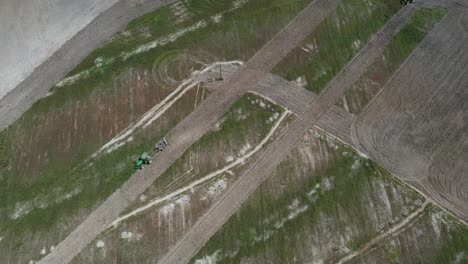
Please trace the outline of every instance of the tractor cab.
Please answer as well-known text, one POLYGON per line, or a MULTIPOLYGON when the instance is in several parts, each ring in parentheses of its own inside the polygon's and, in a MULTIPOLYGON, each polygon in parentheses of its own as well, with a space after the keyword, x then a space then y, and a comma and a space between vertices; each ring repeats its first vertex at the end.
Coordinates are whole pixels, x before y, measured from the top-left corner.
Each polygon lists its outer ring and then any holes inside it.
POLYGON ((150 164, 152 162, 152 158, 147 152, 143 152, 137 161, 136 160, 135 167, 137 169, 141 169, 143 168, 143 164, 150 164))

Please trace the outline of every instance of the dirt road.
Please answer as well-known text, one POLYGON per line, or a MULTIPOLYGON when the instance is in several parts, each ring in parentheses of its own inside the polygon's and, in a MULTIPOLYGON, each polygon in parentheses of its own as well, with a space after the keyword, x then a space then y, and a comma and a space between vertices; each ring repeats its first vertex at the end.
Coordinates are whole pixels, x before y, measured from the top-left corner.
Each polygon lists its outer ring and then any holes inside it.
MULTIPOLYGON (((278 104, 287 108, 295 114, 301 114, 306 109, 311 106, 317 95, 292 82, 286 80, 278 76, 269 73, 266 78, 258 83, 258 84, 252 91, 269 98, 278 104)), ((345 144, 352 145, 351 134, 351 126, 354 120, 355 116, 345 111, 344 109, 334 105, 321 116, 316 125, 316 126, 337 138, 345 144)))
POLYGON ((294 148, 309 128, 316 124, 320 117, 329 109, 343 96, 345 88, 350 87, 366 70, 369 65, 382 54, 383 50, 389 43, 392 38, 415 13, 416 7, 409 6, 404 8, 395 16, 387 24, 356 56, 337 76, 309 107, 303 111, 285 133, 276 141, 270 145, 256 162, 252 164, 249 168, 219 201, 211 208, 209 212, 199 219, 192 229, 181 240, 159 263, 169 264, 176 263, 187 263, 190 259, 229 218, 261 183, 264 179, 270 175, 279 164, 294 148))
POLYGON ((258 52, 240 71, 235 74, 231 80, 217 90, 201 105, 185 119, 176 126, 168 137, 170 145, 165 153, 150 166, 132 176, 120 189, 115 192, 102 204, 81 224, 56 247, 52 252, 38 263, 50 264, 54 263, 61 264, 68 263, 89 243, 100 233, 108 227, 120 214, 134 200, 164 172, 195 142, 227 112, 236 99, 261 80, 265 78, 266 74, 285 56, 307 36, 330 12, 334 10, 340 1, 336 0, 329 1, 323 0, 315 0, 258 52))
POLYGON ((49 58, 38 67, 23 81, 15 88, 0 99, 0 131, 4 129, 14 122, 38 100, 46 95, 50 88, 64 78, 66 74, 72 70, 75 66, 91 52, 132 20, 139 16, 152 11, 160 7, 178 1, 176 0, 143 0, 139 1, 131 0, 120 0, 110 8, 100 14, 88 25, 67 42, 49 58))

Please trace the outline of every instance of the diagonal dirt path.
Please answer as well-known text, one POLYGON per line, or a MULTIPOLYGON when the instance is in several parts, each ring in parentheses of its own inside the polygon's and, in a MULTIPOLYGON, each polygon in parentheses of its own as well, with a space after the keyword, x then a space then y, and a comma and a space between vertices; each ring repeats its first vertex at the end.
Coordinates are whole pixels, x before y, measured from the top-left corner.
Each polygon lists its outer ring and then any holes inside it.
POLYGON ((44 264, 64 264, 69 262, 100 233, 108 227, 128 206, 134 200, 163 173, 196 141, 227 112, 236 99, 254 85, 264 78, 269 71, 310 33, 322 21, 336 8, 340 0, 315 0, 269 42, 238 72, 234 75, 232 79, 216 91, 192 113, 175 127, 167 138, 171 144, 165 153, 144 170, 138 172, 109 197, 81 224, 71 233, 48 255, 38 262, 44 264))
POLYGON ((426 200, 421 207, 403 220, 398 224, 393 227, 387 231, 375 237, 356 251, 344 257, 337 262, 337 264, 342 264, 347 262, 355 258, 366 254, 370 252, 377 244, 386 239, 397 235, 403 231, 412 223, 414 223, 413 220, 417 219, 422 215, 429 204, 426 200))
POLYGON ((227 192, 193 227, 159 263, 169 264, 176 263, 187 263, 210 238, 234 213, 250 195, 262 182, 265 178, 269 176, 279 164, 295 147, 302 137, 312 125, 316 124, 320 117, 329 109, 344 95, 345 88, 350 87, 382 53, 393 37, 409 20, 416 13, 417 7, 407 6, 394 16, 376 36, 358 53, 317 98, 312 105, 300 114, 296 120, 280 138, 269 146, 258 160, 252 164, 233 186, 227 192))

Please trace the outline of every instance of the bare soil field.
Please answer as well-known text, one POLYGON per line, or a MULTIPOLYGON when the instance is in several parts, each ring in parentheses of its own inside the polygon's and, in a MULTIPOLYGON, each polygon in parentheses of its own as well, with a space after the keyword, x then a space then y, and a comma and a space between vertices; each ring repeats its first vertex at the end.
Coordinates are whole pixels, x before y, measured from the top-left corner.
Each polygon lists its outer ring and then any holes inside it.
POLYGON ((467 170, 468 148, 466 136, 468 130, 467 123, 468 77, 466 73, 468 69, 468 35, 460 23, 468 9, 450 9, 448 15, 440 24, 424 41, 383 90, 365 109, 357 118, 353 126, 353 139, 360 150, 398 176, 418 187, 439 203, 463 219, 468 220, 468 185, 467 170))
MULTIPOLYGON (((47 95, 48 90, 57 83, 83 59, 92 51, 133 19, 146 13, 173 2, 173 0, 149 1, 123 1, 100 1, 101 5, 82 7, 83 3, 68 6, 63 2, 52 7, 50 2, 41 3, 37 9, 30 5, 24 5, 27 7, 22 15, 26 15, 30 12, 34 14, 43 14, 41 22, 28 26, 21 30, 28 31, 37 28, 37 32, 29 32, 32 34, 25 34, 24 38, 32 37, 32 41, 42 42, 41 48, 48 50, 33 60, 36 62, 29 65, 23 64, 25 71, 14 81, 5 84, 8 89, 7 94, 3 97, 5 91, 1 91, 2 97, 0 101, 0 131, 7 127, 15 121, 37 101, 47 95), (71 18, 63 17, 62 10, 67 10, 71 7, 73 8, 73 13, 82 15, 71 18), (50 15, 53 9, 55 15, 50 20, 44 19, 46 14, 50 15), (65 21, 72 21, 75 25, 64 28, 65 21), (92 19, 86 27, 82 28, 82 22, 92 19), (66 35, 65 39, 58 40, 57 36, 66 35), (50 27, 45 26, 49 23, 58 23, 50 27), (52 44, 46 42, 54 39, 52 44), (26 11, 29 7, 32 11, 26 11), (36 40, 32 36, 38 36, 36 40), (95 17, 90 18, 94 13, 95 17)), ((8 48, 16 51, 11 54, 18 54, 22 48, 31 49, 23 46, 24 42, 18 45, 12 45, 5 49, 9 53, 8 48)), ((24 22, 29 24, 32 18, 26 17, 24 22)), ((36 57, 35 53, 39 52, 36 47, 32 57, 36 57)), ((1 16, 9 20, 9 15, 1 16)), ((11 67, 12 63, 6 63, 7 67, 11 67)), ((3 71, 9 73, 10 69, 3 71)), ((9 22, 1 24, 9 25, 9 22)), ((8 12, 8 7, 4 10, 8 12)), ((30 61, 31 57, 26 59, 30 61)), ((11 14, 15 14, 14 10, 11 14)))

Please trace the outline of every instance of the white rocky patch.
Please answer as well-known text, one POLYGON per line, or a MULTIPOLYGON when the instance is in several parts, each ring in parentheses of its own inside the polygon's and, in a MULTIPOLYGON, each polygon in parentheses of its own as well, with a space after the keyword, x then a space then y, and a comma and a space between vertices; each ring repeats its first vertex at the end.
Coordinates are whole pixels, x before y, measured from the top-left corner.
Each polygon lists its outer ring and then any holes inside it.
POLYGON ((164 37, 158 39, 148 43, 140 46, 133 51, 131 52, 124 53, 122 57, 125 60, 133 56, 141 53, 146 52, 159 46, 165 45, 176 40, 181 37, 187 33, 191 32, 203 27, 207 26, 207 22, 205 20, 201 20, 195 24, 164 37))
POLYGON ((143 194, 142 194, 139 199, 140 199, 141 202, 145 202, 147 200, 147 196, 143 194))
POLYGON ((46 253, 46 248, 44 247, 40 252, 41 255, 45 255, 46 253))
POLYGON ((29 200, 28 202, 22 202, 16 203, 14 212, 11 216, 11 219, 15 220, 29 213, 33 208, 32 204, 29 200))
POLYGON ((171 204, 168 204, 160 208, 159 211, 165 218, 173 213, 175 209, 175 204, 173 203, 169 203, 171 204))
POLYGON ((120 237, 122 238, 120 239, 124 239, 129 241, 138 240, 143 236, 139 234, 132 234, 134 233, 127 231, 123 231, 125 232, 122 232, 120 237))
POLYGON ((467 258, 465 256, 465 252, 461 252, 457 254, 455 259, 454 264, 461 264, 463 260, 467 260, 467 258))
POLYGON ((392 210, 390 200, 386 190, 385 185, 381 182, 379 182, 379 184, 381 196, 386 207, 386 211, 388 212, 391 217, 392 214, 392 210))
POLYGON ((352 167, 353 170, 359 169, 360 167, 360 163, 359 159, 356 159, 353 164, 352 167))
POLYGON ((247 152, 248 151, 252 148, 250 144, 248 143, 242 147, 238 154, 238 157, 244 156, 247 152))
POLYGON ((289 214, 287 219, 290 220, 291 220, 297 217, 300 213, 304 212, 308 209, 308 205, 300 206, 299 207, 300 203, 298 199, 295 199, 292 204, 288 207, 291 212, 289 214))
POLYGON ((300 201, 296 198, 291 205, 288 206, 289 212, 288 216, 286 218, 280 219, 280 220, 276 222, 275 227, 278 229, 284 226, 285 223, 294 219, 302 213, 306 211, 308 209, 308 205, 306 205, 300 206, 300 201))
POLYGON ((247 119, 248 115, 247 113, 244 113, 242 108, 239 108, 234 111, 235 115, 235 120, 238 121, 242 121, 246 119, 247 119))
POLYGON ((182 196, 175 200, 174 202, 176 205, 181 207, 184 208, 188 205, 190 201, 190 197, 187 195, 182 195, 182 196))
POLYGON ((225 162, 225 163, 229 163, 233 161, 234 161, 234 157, 230 155, 229 155, 224 158, 225 162))
POLYGON ((121 233, 121 238, 124 239, 129 239, 133 237, 133 233, 131 232, 125 231, 121 233))
POLYGON ((280 115, 278 112, 275 112, 272 116, 267 119, 266 123, 268 124, 272 123, 277 120, 280 115))
POLYGON ((220 22, 222 18, 222 14, 218 14, 211 17, 211 18, 214 23, 218 23, 220 22))
POLYGON ((201 258, 202 259, 197 259, 195 262, 195 264, 213 264, 217 263, 218 256, 220 252, 220 250, 217 250, 216 252, 211 255, 207 255, 201 258))
POLYGON ((355 49, 359 49, 359 48, 361 45, 361 41, 358 39, 353 42, 353 46, 355 49))
POLYGON ((440 240, 441 233, 439 219, 438 221, 437 216, 438 215, 432 214, 431 219, 431 221, 436 237, 437 240, 440 240))
POLYGON ((213 131, 215 131, 216 132, 221 130, 222 128, 222 126, 226 119, 225 117, 221 118, 214 126, 213 131))
POLYGON ((308 82, 307 84, 307 80, 305 76, 300 76, 302 77, 298 77, 295 81, 296 84, 302 87, 303 87, 307 86, 308 82))
POLYGON ((330 179, 326 178, 323 182, 324 190, 327 191, 331 190, 332 185, 330 179))
POLYGON ((309 199, 314 200, 315 198, 315 194, 319 191, 320 187, 320 184, 317 183, 313 188, 312 190, 307 193, 307 194, 309 198, 309 199))
POLYGON ((105 245, 105 243, 101 240, 100 240, 96 242, 96 248, 103 248, 105 245))
POLYGON ((227 181, 225 178, 221 178, 215 182, 210 186, 209 187, 207 191, 207 195, 211 198, 219 197, 227 188, 227 181))

